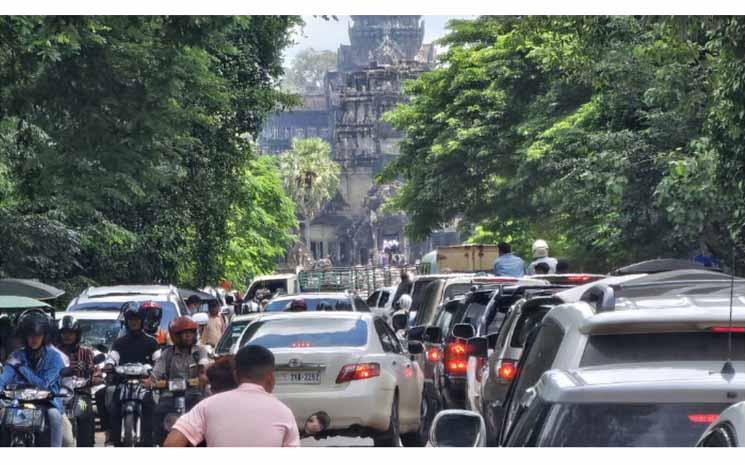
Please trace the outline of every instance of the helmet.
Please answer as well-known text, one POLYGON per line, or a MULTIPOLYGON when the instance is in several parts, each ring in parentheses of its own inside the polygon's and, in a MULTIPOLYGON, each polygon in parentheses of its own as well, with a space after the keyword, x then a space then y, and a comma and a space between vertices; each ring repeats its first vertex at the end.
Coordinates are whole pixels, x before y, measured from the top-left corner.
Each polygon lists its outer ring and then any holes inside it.
POLYGON ((65 315, 60 322, 60 327, 59 325, 60 332, 67 331, 71 331, 75 332, 76 336, 76 343, 80 343, 81 329, 80 324, 76 318, 72 315, 65 315))
POLYGON ((144 314, 140 310, 140 306, 137 302, 131 301, 124 304, 121 309, 121 313, 125 322, 129 319, 135 317, 133 318, 138 318, 144 321, 144 314))
POLYGON ((290 311, 304 311, 308 309, 307 306, 306 302, 302 299, 294 299, 291 303, 288 309, 290 311))
POLYGON ((145 301, 140 305, 139 310, 143 317, 143 327, 146 332, 150 334, 155 334, 159 328, 163 312, 161 305, 159 303, 152 301, 145 301))
POLYGON ((17 324, 17 331, 19 336, 24 337, 31 335, 41 335, 45 336, 45 343, 52 328, 51 319, 49 315, 43 310, 39 308, 25 310, 19 317, 17 324))
POLYGON ((532 252, 534 258, 540 258, 547 257, 549 253, 549 247, 546 241, 538 239, 534 242, 532 246, 532 252))
POLYGON ((406 294, 404 294, 400 296, 398 301, 399 309, 402 310, 408 311, 411 307, 412 303, 412 299, 410 295, 406 294))
POLYGON ((172 320, 169 324, 168 329, 171 339, 175 341, 175 336, 183 332, 188 331, 196 331, 198 328, 198 324, 191 318, 187 316, 182 316, 172 320))

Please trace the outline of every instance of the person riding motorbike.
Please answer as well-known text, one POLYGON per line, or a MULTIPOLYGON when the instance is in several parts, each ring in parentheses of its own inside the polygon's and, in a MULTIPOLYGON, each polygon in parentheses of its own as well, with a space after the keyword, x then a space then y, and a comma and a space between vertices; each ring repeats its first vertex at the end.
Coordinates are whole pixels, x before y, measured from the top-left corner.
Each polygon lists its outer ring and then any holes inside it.
MULTIPOLYGON (((148 303, 126 302, 122 310, 127 331, 125 335, 115 340, 109 353, 104 369, 109 375, 106 382, 114 386, 114 391, 110 405, 106 407, 105 394, 96 393, 96 401, 101 413, 102 425, 110 431, 109 438, 116 445, 120 444, 121 432, 121 411, 119 398, 120 394, 119 378, 114 371, 114 366, 130 363, 153 364, 160 354, 160 347, 156 339, 144 331, 144 325, 149 307, 148 303), (103 413, 100 406, 104 406, 103 413)), ((155 406, 152 393, 148 392, 142 402, 143 415, 141 425, 141 437, 142 445, 147 446, 151 445, 152 439, 152 419, 155 406)), ((147 388, 150 384, 149 379, 145 379, 144 383, 147 388)))
MULTIPOLYGON (((18 319, 17 331, 23 342, 23 347, 13 352, 6 361, 4 370, 0 376, 0 390, 11 384, 30 385, 38 389, 50 391, 55 396, 60 395, 60 372, 65 366, 65 362, 61 353, 51 346, 50 335, 52 328, 52 322, 50 317, 44 310, 37 308, 24 311, 18 319)), ((55 397, 50 400, 50 405, 47 412, 50 434, 50 447, 62 447, 63 425, 63 408, 62 401, 59 397, 55 397)))
POLYGON ((556 273, 557 260, 554 258, 549 256, 549 247, 546 241, 539 239, 534 242, 532 246, 532 251, 534 260, 528 267, 528 274, 533 275, 537 274, 535 266, 540 263, 544 263, 548 265, 549 269, 548 275, 556 273))
POLYGON ((169 335, 174 344, 164 349, 152 372, 152 382, 155 388, 163 390, 156 408, 154 423, 154 444, 161 444, 166 437, 165 424, 166 417, 175 410, 174 395, 167 390, 169 380, 180 379, 187 381, 186 402, 186 411, 188 411, 206 395, 205 389, 208 383, 206 375, 206 369, 210 363, 207 351, 204 347, 197 344, 197 323, 189 317, 183 316, 172 321, 169 325, 169 335))
POLYGON ((158 302, 150 301, 146 301, 140 304, 140 307, 144 309, 144 313, 143 330, 148 334, 155 338, 160 345, 162 347, 172 343, 168 336, 168 333, 160 327, 163 313, 162 307, 158 302))
MULTIPOLYGON (((90 379, 95 369, 93 350, 80 344, 82 332, 80 324, 73 315, 65 315, 60 322, 60 339, 57 346, 69 359, 69 367, 77 377, 90 379)), ((77 421, 77 446, 82 447, 94 447, 95 441, 95 421, 92 409, 93 405, 89 386, 79 391, 78 405, 77 409, 80 413, 74 418, 69 418, 70 422, 77 421)))

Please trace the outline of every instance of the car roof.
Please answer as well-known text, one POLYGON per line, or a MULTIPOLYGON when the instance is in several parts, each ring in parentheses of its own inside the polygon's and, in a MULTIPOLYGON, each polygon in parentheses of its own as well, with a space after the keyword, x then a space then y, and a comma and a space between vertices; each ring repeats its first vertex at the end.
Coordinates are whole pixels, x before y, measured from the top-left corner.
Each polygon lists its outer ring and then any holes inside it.
POLYGON ((56 313, 56 319, 62 319, 66 315, 72 315, 78 320, 112 320, 110 321, 118 320, 119 315, 120 311, 114 311, 110 310, 106 311, 97 311, 84 311, 64 312, 60 312, 56 313))
POLYGON ((231 321, 231 323, 249 322, 253 320, 262 315, 264 314, 262 313, 257 312, 255 313, 246 314, 242 315, 235 315, 231 321))
POLYGON ((305 293, 290 295, 283 295, 275 297, 272 301, 288 300, 303 299, 335 299, 350 298, 354 295, 344 292, 320 292, 316 293, 310 292, 303 292, 305 293))
POLYGON ((120 302, 122 303, 130 301, 144 301, 148 300, 161 301, 167 300, 168 294, 127 294, 125 295, 105 295, 90 297, 82 296, 76 301, 72 301, 75 303, 70 307, 74 307, 75 304, 82 304, 100 302, 120 302))
POLYGON ((80 296, 83 297, 93 298, 114 295, 142 294, 155 295, 160 295, 169 294, 175 292, 175 288, 169 285, 120 285, 116 286, 96 287, 89 288, 80 296))
POLYGON ((666 367, 654 364, 649 366, 610 366, 561 370, 557 369, 548 371, 543 374, 536 387, 542 398, 550 402, 561 403, 676 403, 691 402, 712 403, 735 402, 739 399, 745 399, 745 364, 739 361, 736 374, 731 377, 726 377, 706 366, 697 367, 691 366, 666 367))
POLYGON ((612 285, 622 283, 646 276, 645 274, 631 274, 633 275, 612 276, 596 281, 578 286, 558 293, 556 295, 561 301, 569 303, 574 302, 578 302, 586 291, 595 286, 602 284, 612 285))
POLYGON ((294 274, 290 273, 286 273, 284 274, 264 275, 258 276, 253 279, 253 281, 274 280, 289 279, 294 278, 297 276, 294 274))
POLYGON ((335 311, 331 312, 281 312, 261 313, 260 320, 265 321, 302 318, 321 319, 371 319, 375 316, 371 313, 365 312, 339 311, 335 311))

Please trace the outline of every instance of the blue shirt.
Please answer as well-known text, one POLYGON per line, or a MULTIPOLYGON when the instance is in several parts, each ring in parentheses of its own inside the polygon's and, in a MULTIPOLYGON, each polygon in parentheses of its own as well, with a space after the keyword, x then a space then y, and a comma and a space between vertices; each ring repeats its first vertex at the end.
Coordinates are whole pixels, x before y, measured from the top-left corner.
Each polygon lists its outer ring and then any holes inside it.
MULTIPOLYGON (((0 390, 4 389, 7 384, 30 384, 39 389, 48 390, 57 396, 60 392, 60 372, 65 366, 64 360, 58 351, 47 345, 42 349, 43 353, 41 359, 38 364, 36 370, 32 370, 24 349, 20 349, 12 353, 11 357, 18 360, 22 363, 17 370, 10 366, 4 366, 2 374, 0 374, 0 390)), ((58 410, 63 411, 62 401, 61 398, 54 398, 51 402, 58 410)))
POLYGON ((520 278, 524 276, 525 270, 525 265, 523 260, 519 257, 510 253, 500 255, 494 263, 494 274, 498 276, 504 276, 520 278))

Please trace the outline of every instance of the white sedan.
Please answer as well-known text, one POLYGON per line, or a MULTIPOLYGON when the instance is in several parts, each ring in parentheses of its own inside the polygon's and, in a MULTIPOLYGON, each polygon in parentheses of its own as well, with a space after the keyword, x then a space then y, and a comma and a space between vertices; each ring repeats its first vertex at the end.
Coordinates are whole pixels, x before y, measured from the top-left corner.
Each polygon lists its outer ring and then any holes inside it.
POLYGON ((405 445, 423 445, 426 440, 420 432, 420 413, 423 385, 423 373, 406 349, 402 347, 393 330, 381 319, 369 312, 322 312, 282 313, 262 315, 246 328, 234 350, 247 344, 263 345, 274 353, 276 366, 274 394, 293 411, 300 431, 318 438, 333 436, 372 437, 376 446, 397 446, 399 441, 405 445), (330 419, 321 433, 317 432, 318 419, 330 419))

